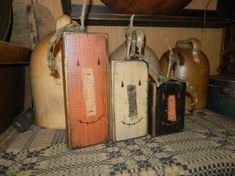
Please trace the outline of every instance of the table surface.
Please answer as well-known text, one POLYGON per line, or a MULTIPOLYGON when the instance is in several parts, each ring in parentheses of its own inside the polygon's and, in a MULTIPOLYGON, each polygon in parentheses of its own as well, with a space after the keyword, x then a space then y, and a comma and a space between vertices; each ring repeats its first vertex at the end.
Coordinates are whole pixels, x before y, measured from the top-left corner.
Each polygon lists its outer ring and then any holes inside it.
POLYGON ((55 130, 45 129, 32 125, 28 131, 19 134, 6 150, 0 154, 0 174, 11 175, 233 175, 235 172, 235 121, 207 110, 199 111, 192 115, 186 115, 185 122, 185 127, 183 131, 178 133, 151 138, 149 135, 142 137, 114 143, 110 142, 106 143, 70 151, 67 146, 65 130, 55 130))

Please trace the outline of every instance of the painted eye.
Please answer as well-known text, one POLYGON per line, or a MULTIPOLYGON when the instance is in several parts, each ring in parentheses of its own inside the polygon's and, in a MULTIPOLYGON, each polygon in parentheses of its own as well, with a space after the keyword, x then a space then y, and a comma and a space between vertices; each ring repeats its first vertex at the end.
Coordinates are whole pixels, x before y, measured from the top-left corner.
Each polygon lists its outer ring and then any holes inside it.
POLYGON ((100 65, 101 64, 99 59, 98 57, 97 65, 100 65))
POLYGON ((139 86, 141 86, 141 81, 139 79, 139 86))
POLYGON ((122 80, 121 87, 124 87, 124 84, 122 80))
POLYGON ((77 66, 80 66, 80 63, 78 59, 77 62, 77 66))

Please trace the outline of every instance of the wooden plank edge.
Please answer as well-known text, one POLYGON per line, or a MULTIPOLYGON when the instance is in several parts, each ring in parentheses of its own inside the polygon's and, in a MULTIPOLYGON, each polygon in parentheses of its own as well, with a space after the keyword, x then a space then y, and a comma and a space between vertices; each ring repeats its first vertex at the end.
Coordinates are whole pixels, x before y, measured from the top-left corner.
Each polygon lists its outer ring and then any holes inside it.
POLYGON ((0 65, 11 64, 29 64, 30 61, 31 49, 29 49, 20 45, 12 43, 1 41, 0 42, 0 54, 1 52, 0 59, 0 65))
POLYGON ((0 152, 1 152, 7 149, 8 146, 12 143, 16 136, 17 136, 18 132, 13 126, 10 126, 7 130, 0 135, 0 152))

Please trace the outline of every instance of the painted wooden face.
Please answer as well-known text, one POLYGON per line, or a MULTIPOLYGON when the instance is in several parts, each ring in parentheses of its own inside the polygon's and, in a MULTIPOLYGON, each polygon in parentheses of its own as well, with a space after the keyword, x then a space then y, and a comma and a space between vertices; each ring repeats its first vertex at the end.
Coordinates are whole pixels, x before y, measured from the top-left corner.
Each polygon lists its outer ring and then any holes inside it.
MULTIPOLYGON (((79 122, 88 124, 93 123, 103 116, 107 111, 107 75, 107 56, 106 51, 100 47, 105 46, 105 40, 101 40, 93 37, 86 34, 83 34, 72 40, 76 40, 76 45, 78 49, 71 50, 71 54, 73 57, 68 63, 68 70, 67 68, 68 76, 68 80, 71 80, 74 84, 68 85, 69 91, 73 93, 69 96, 76 104, 77 109, 79 109, 79 115, 78 113, 79 122)), ((68 60, 71 58, 67 58, 68 60)))
MULTIPOLYGON (((135 125, 140 122, 143 118, 143 116, 140 116, 138 112, 138 108, 139 104, 137 107, 137 102, 141 102, 136 99, 140 97, 137 97, 137 91, 141 89, 140 87, 138 90, 137 84, 130 84, 124 85, 123 80, 121 84, 122 89, 124 89, 123 92, 126 93, 127 102, 127 106, 128 108, 126 114, 121 122, 124 124, 122 125, 129 125, 127 126, 135 125)), ((138 86, 142 86, 141 81, 140 79, 138 85, 138 86)))
POLYGON ((112 61, 112 97, 113 113, 115 121, 116 139, 119 140, 145 135, 146 131, 147 111, 147 93, 148 75, 147 66, 144 62, 140 61, 112 61))
POLYGON ((67 44, 65 41, 64 45, 67 53, 65 56, 66 60, 65 68, 66 67, 65 71, 67 76, 66 82, 67 100, 67 115, 69 119, 70 125, 75 128, 73 129, 76 133, 72 136, 74 140, 78 143, 88 143, 93 144, 98 142, 98 139, 103 140, 107 135, 107 117, 108 98, 107 77, 107 66, 108 58, 106 50, 106 39, 104 35, 92 34, 83 34, 82 33, 75 35, 71 34, 66 36, 67 44), (78 138, 75 134, 83 133, 85 135, 78 138))

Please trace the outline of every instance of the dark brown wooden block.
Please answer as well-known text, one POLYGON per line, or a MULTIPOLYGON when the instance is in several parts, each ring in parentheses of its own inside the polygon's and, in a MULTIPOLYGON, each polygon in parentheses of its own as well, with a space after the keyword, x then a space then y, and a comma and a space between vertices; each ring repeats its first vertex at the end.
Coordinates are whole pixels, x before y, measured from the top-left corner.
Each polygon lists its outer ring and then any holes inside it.
POLYGON ((30 51, 27 49, 18 45, 12 44, 13 43, 0 42, 0 54, 1 52, 0 59, 0 134, 6 130, 11 124, 14 118, 20 113, 24 110, 25 83, 25 66, 29 61, 30 51))

